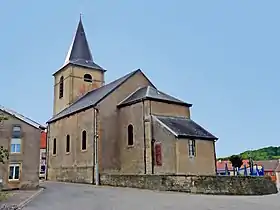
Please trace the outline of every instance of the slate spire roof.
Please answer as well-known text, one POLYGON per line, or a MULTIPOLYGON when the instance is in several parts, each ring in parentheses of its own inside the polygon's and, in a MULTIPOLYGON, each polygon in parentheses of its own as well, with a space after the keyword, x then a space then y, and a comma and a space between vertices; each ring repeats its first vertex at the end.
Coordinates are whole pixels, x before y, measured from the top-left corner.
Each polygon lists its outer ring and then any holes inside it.
POLYGON ((117 107, 122 107, 124 106, 133 104, 138 102, 142 100, 149 100, 160 101, 175 104, 183 105, 191 108, 192 104, 187 103, 173 97, 167 94, 160 91, 154 87, 150 86, 145 86, 147 87, 143 87, 136 90, 130 95, 117 105, 119 106, 117 107))
POLYGON ((89 68, 105 71, 105 70, 94 62, 92 54, 89 46, 84 28, 81 17, 80 18, 79 23, 71 45, 67 54, 63 67, 70 63, 73 64, 83 66, 89 68))

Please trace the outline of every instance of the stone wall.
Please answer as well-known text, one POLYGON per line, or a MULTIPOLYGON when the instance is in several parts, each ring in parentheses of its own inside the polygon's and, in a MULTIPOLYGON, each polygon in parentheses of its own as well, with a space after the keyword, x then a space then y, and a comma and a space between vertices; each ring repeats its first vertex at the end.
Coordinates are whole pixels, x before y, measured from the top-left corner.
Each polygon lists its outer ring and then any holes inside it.
POLYGON ((67 167, 53 168, 49 169, 48 174, 49 172, 47 179, 51 181, 74 182, 75 183, 85 183, 92 184, 93 182, 93 171, 94 171, 93 167, 88 167, 84 166, 86 167, 67 167))
POLYGON ((199 176, 177 175, 128 175, 106 174, 102 174, 100 178, 101 185, 106 185, 120 187, 129 187, 147 189, 156 190, 171 191, 175 191, 191 193, 205 194, 228 195, 258 195, 273 194, 277 193, 277 189, 275 184, 270 179, 262 177, 226 176, 199 176))

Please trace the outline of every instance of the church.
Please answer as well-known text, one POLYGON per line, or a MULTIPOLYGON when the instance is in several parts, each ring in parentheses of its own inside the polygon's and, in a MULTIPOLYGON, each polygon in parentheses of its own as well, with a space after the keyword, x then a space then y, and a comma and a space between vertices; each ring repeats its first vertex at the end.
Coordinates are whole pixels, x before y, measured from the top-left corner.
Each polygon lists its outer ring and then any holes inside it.
POLYGON ((130 174, 151 174, 160 175, 165 174, 216 175, 216 161, 215 142, 219 139, 191 119, 190 109, 193 105, 173 97, 159 90, 139 68, 109 83, 105 82, 105 69, 97 64, 93 58, 86 36, 81 18, 80 18, 76 32, 63 66, 54 73, 54 92, 53 115, 48 121, 47 148, 47 179, 51 180, 82 183, 95 183, 99 181, 100 174, 107 173, 130 174))

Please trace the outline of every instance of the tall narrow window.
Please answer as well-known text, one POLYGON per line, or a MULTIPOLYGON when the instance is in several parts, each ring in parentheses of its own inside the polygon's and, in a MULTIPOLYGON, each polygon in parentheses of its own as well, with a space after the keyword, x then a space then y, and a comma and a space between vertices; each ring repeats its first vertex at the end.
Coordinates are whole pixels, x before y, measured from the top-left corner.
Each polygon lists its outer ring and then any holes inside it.
POLYGON ((68 134, 66 137, 66 153, 69 153, 70 151, 70 137, 68 134))
POLYGON ((13 126, 12 132, 12 136, 10 148, 10 152, 13 153, 21 153, 21 127, 19 126, 13 126))
POLYGON ((54 138, 53 141, 53 154, 54 156, 57 152, 56 143, 56 138, 54 138))
POLYGON ((189 146, 188 144, 189 148, 189 156, 192 157, 196 156, 196 151, 195 140, 189 140, 189 146))
POLYGON ((87 82, 92 82, 92 76, 89 74, 85 74, 84 77, 84 81, 87 82))
POLYGON ((59 86, 59 98, 62 98, 63 97, 64 87, 64 77, 62 76, 60 77, 59 86))
POLYGON ((128 134, 128 145, 131 146, 132 146, 134 142, 133 137, 133 125, 130 124, 128 127, 127 132, 128 132, 127 136, 128 134))
POLYGON ((85 129, 82 133, 82 143, 81 141, 82 145, 82 150, 86 150, 87 145, 87 141, 86 136, 87 135, 85 129))

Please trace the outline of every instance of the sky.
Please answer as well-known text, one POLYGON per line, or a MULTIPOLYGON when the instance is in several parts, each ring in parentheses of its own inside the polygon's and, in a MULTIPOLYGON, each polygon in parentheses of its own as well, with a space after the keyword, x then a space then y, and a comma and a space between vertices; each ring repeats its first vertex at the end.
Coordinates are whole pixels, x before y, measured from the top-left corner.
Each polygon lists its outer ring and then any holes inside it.
POLYGON ((81 12, 86 34, 96 63, 107 69, 105 80, 109 82, 134 70, 140 68, 160 90, 192 104, 191 118, 219 138, 216 149, 218 157, 239 153, 245 150, 269 146, 280 146, 278 134, 280 114, 280 97, 277 93, 280 89, 280 72, 279 68, 280 44, 279 14, 280 1, 274 0, 267 1, 241 0, 230 1, 220 0, 175 0, 171 1, 147 0, 138 1, 124 0, 115 1, 107 0, 92 1, 88 0, 42 1, 29 0, 25 1, 0 1, 0 71, 1 105, 10 108, 43 124, 52 116, 54 80, 52 74, 62 66, 77 26, 81 12))

